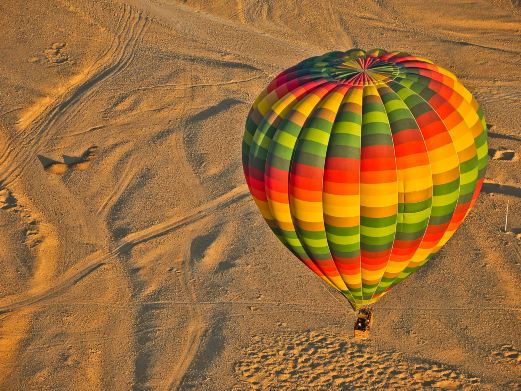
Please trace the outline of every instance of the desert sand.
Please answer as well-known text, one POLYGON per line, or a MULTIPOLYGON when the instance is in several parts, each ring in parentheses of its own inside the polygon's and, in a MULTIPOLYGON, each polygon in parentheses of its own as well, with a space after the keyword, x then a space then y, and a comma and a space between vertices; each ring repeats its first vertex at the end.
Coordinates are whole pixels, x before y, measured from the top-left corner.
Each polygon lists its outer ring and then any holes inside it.
POLYGON ((504 390, 521 389, 521 138, 521 10, 518 2, 505 0, 450 1, 394 0, 359 1, 149 0, 101 1, 77 0, 3 0, 0 7, 0 390, 227 390, 472 389, 504 390), (355 316, 346 301, 291 255, 266 226, 247 190, 242 173, 240 151, 245 119, 253 99, 278 72, 310 56, 355 47, 406 51, 428 58, 455 73, 480 102, 489 126, 490 161, 483 192, 463 226, 434 259, 377 303, 371 340, 355 341, 352 335, 355 316), (509 210, 507 232, 503 232, 507 203, 509 210))

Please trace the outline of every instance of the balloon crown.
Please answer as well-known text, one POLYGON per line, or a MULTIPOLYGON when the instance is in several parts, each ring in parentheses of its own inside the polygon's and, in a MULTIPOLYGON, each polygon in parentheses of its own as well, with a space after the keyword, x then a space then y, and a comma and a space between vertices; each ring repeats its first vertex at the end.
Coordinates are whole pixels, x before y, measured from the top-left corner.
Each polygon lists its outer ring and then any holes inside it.
POLYGON ((326 79, 343 84, 347 84, 356 86, 373 85, 378 85, 387 83, 398 77, 400 73, 400 67, 396 64, 386 61, 386 58, 397 53, 390 53, 381 49, 374 49, 367 51, 359 49, 353 49, 346 51, 338 51, 330 52, 320 56, 310 58, 302 62, 298 65, 312 74, 320 74, 326 79))

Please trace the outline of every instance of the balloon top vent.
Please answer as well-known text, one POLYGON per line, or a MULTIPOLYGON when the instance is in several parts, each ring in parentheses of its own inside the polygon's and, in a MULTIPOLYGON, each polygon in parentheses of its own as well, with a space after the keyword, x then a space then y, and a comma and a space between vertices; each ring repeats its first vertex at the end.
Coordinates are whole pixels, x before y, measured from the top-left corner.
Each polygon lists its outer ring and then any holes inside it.
POLYGON ((356 86, 377 85, 387 84, 399 76, 400 72, 400 66, 394 63, 385 60, 389 53, 378 49, 367 51, 356 49, 345 52, 331 52, 319 57, 315 57, 311 63, 302 65, 309 65, 309 71, 312 73, 318 73, 330 80, 343 84, 347 84, 356 86))

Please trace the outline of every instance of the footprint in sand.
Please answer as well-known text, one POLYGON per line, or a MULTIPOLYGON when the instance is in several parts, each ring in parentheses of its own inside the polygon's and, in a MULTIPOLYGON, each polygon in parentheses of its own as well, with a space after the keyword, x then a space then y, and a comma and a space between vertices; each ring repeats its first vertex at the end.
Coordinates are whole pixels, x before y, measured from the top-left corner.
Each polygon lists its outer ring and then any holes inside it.
POLYGON ((53 43, 50 48, 46 49, 44 52, 44 54, 49 62, 49 63, 53 64, 57 64, 57 65, 66 63, 71 62, 69 56, 66 51, 65 46, 66 48, 66 43, 53 43))
POLYGON ((365 344, 353 343, 346 338, 330 332, 316 332, 312 331, 264 338, 256 336, 249 347, 244 350, 242 359, 236 363, 235 370, 241 382, 247 383, 255 389, 270 389, 275 385, 281 390, 337 389, 480 389, 481 380, 444 364, 414 357, 408 357, 398 352, 382 350, 365 344))
POLYGON ((13 208, 17 206, 17 201, 16 199, 10 190, 6 189, 1 189, 0 192, 0 209, 4 210, 13 208))
POLYGON ((14 195, 12 191, 6 188, 0 189, 0 210, 8 210, 19 215, 22 221, 25 225, 25 242, 31 249, 43 241, 42 239, 37 219, 33 216, 32 212, 18 202, 18 200, 14 195))
POLYGON ((493 362, 500 363, 505 363, 517 365, 521 365, 521 352, 512 345, 503 345, 498 350, 491 352, 491 358, 493 362))
POLYGON ((489 151, 489 155, 491 158, 491 160, 508 161, 515 161, 519 160, 519 156, 516 152, 516 151, 511 149, 501 148, 496 149, 490 148, 489 151))
POLYGON ((46 158, 42 156, 39 156, 40 161, 41 161, 45 171, 51 173, 60 175, 65 173, 70 169, 77 171, 84 171, 88 169, 91 165, 97 154, 98 146, 91 146, 79 157, 64 157, 65 162, 60 162, 46 158))

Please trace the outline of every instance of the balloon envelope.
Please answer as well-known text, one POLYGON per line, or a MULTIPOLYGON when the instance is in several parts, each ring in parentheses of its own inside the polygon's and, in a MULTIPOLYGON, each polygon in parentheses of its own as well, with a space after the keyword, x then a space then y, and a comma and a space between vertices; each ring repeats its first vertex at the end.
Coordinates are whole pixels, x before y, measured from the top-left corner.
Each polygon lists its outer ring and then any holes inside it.
POLYGON ((333 52, 306 60, 278 75, 255 100, 248 117, 243 142, 243 169, 250 191, 265 220, 283 244, 314 272, 342 293, 355 309, 374 303, 394 286, 419 268, 449 240, 473 206, 480 191, 487 163, 487 131, 483 115, 475 99, 453 74, 428 60, 401 52, 388 52, 378 49, 366 51, 356 49, 345 52, 333 52))

